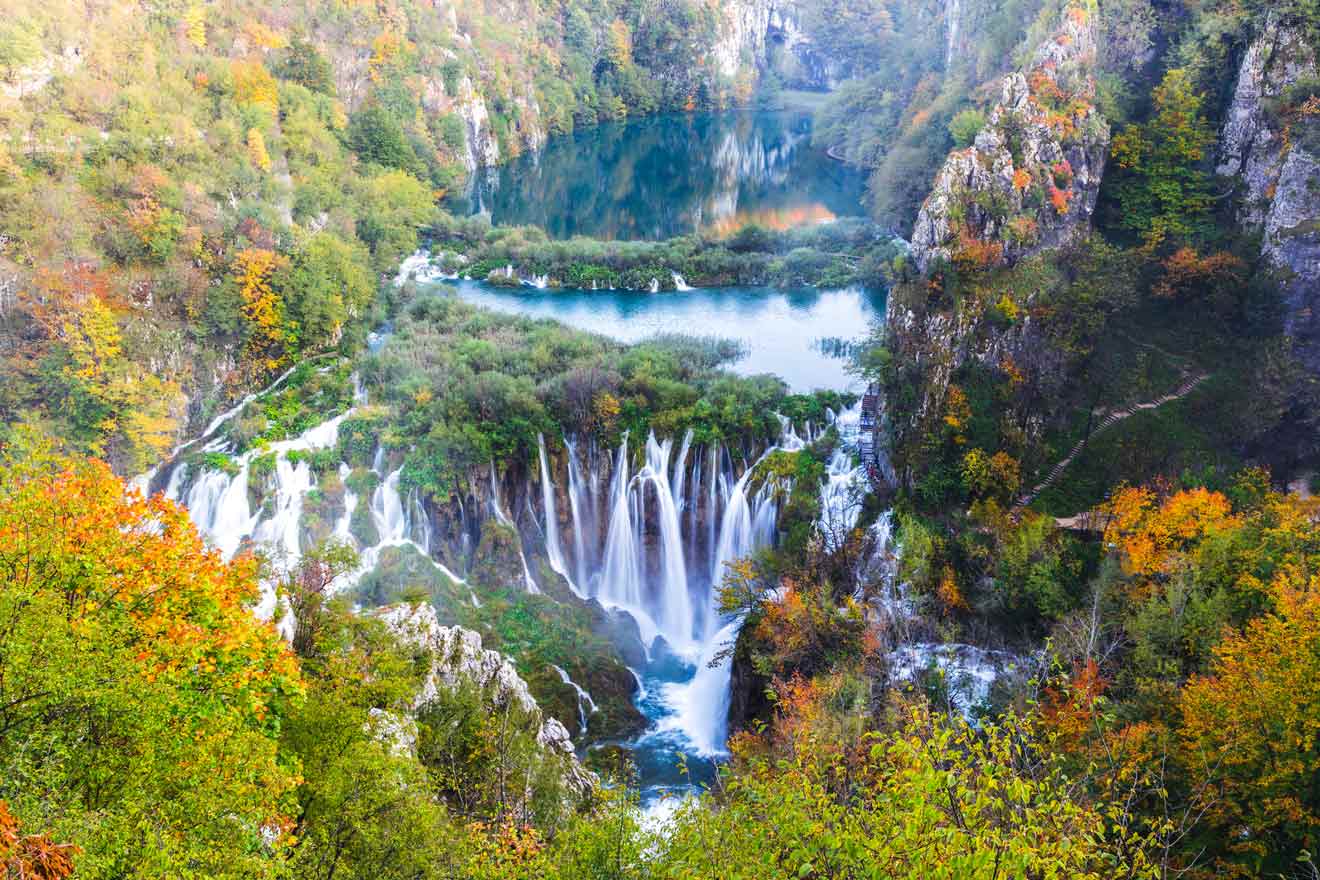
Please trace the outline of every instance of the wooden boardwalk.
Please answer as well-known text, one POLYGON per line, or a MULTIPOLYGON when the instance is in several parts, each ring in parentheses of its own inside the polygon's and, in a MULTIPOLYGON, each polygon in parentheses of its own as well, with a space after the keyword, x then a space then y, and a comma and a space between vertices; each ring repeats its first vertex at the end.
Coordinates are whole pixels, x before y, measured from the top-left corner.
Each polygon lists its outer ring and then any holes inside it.
POLYGON ((1186 397, 1210 376, 1206 373, 1200 373, 1188 379, 1173 392, 1156 399, 1136 404, 1130 407, 1110 412, 1098 426, 1072 448, 1066 457, 1057 463, 1044 480, 1027 493, 1020 497, 1014 509, 1015 514, 1029 505, 1043 492, 1053 485, 1092 438, 1116 424, 1140 412, 1157 408, 1165 404, 1186 397))

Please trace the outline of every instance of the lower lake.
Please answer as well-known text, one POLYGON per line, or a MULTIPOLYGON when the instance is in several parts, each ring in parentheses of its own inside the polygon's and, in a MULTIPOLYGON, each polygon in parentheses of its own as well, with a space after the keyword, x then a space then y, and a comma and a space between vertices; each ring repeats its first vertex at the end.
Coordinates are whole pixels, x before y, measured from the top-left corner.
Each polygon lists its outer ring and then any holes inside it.
POLYGON ((847 345, 866 336, 872 323, 884 317, 885 292, 853 288, 834 290, 789 290, 755 287, 719 287, 667 292, 552 290, 498 287, 475 281, 449 281, 463 300, 498 311, 557 320, 567 325, 631 343, 659 334, 676 333, 732 339, 740 342, 746 354, 729 368, 742 375, 770 373, 781 377, 796 393, 819 389, 860 390, 861 382, 847 371, 847 345))

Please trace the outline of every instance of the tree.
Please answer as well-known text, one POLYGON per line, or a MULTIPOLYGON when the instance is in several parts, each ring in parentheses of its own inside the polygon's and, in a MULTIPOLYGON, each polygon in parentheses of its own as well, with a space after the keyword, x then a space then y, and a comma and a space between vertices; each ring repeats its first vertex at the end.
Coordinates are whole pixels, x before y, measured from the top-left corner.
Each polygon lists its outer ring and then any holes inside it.
POLYGON ((435 208, 430 191, 417 179, 402 171, 390 171, 367 179, 356 189, 361 208, 356 234, 372 249, 373 268, 383 272, 397 264, 399 259, 417 248, 417 229, 434 216, 435 208))
POLYGON ((22 834, 19 824, 9 811, 7 804, 0 800, 0 868, 4 871, 3 876, 15 880, 60 880, 72 876, 77 848, 67 844, 56 844, 48 835, 36 834, 22 834))
POLYGON ((633 62, 632 51, 632 33, 626 22, 621 19, 616 19, 610 23, 607 46, 607 56, 611 65, 617 70, 624 70, 632 66, 633 62))
POLYGON ((347 242, 327 232, 318 232, 308 237, 293 254, 290 260, 274 274, 272 284, 284 305, 287 321, 297 335, 289 342, 300 350, 315 350, 338 342, 346 322, 364 315, 375 289, 370 272, 368 255, 360 244, 347 242))
POLYGON ((353 114, 350 120, 348 135, 349 142, 359 159, 388 168, 409 172, 418 177, 425 177, 425 169, 409 142, 399 121, 383 106, 373 104, 353 114))
MULTIPOLYGON (((847 773, 808 712, 791 759, 775 761, 758 756, 754 747, 744 750, 741 770, 726 780, 716 810, 700 804, 678 812, 664 840, 651 876, 744 878, 785 877, 974 878, 1057 876, 1095 878, 1159 876, 1148 865, 1140 838, 1123 848, 1109 824, 1125 809, 1121 801, 1090 803, 1050 753, 1036 719, 1010 717, 976 728, 915 703, 896 707, 893 733, 865 733, 854 762, 847 773)), ((800 699, 814 699, 809 689, 800 699)))
POLYGON ((18 70, 33 62, 40 57, 42 48, 39 36, 33 32, 31 23, 23 21, 20 17, 17 21, 11 19, 0 24, 0 67, 4 72, 4 78, 11 82, 18 70))
POLYGON ((1185 68, 1170 69, 1152 95, 1154 106, 1152 117, 1144 124, 1133 124, 1114 137, 1111 151, 1123 173, 1116 187, 1125 226, 1140 234, 1151 248, 1168 239, 1186 241, 1200 232, 1207 219, 1211 203, 1210 176, 1205 167, 1215 134, 1202 112, 1203 96, 1195 91, 1192 77, 1185 68))
POLYGON ((55 454, 28 438, 5 454, 0 469, 0 792, 19 821, 81 848, 77 863, 79 877, 175 877, 180 864, 213 876, 273 877, 294 773, 275 756, 279 715, 303 690, 292 654, 274 628, 251 614, 259 593, 255 560, 243 557, 227 564, 203 546, 185 511, 159 496, 148 501, 129 491, 102 463, 55 454))
POLYGON ((862 69, 870 63, 885 57, 895 34, 893 17, 886 0, 827 0, 809 7, 803 25, 846 64, 862 69))
POLYGON ((272 283, 275 274, 287 267, 287 258, 265 249, 249 248, 236 254, 233 277, 241 298, 241 312, 246 323, 247 337, 246 348, 250 364, 267 371, 276 368, 287 356, 286 347, 291 338, 296 338, 296 329, 286 326, 285 306, 272 283))
MULTIPOLYGON (((953 116, 949 123, 949 130, 954 140, 956 146, 960 148, 970 146, 974 141, 976 136, 985 125, 986 118, 983 112, 973 107, 959 112, 953 116)), ((1017 176, 1014 181, 1017 186, 1017 176)))
POLYGON ((247 137, 247 148, 250 161, 263 172, 270 172, 272 163, 266 147, 264 138, 258 128, 253 127, 248 130, 247 137))
POLYGON ((231 73, 235 103, 262 109, 273 117, 279 108, 278 85, 275 79, 259 60, 231 61, 231 73))
POLYGON ((1305 577, 1294 571, 1280 574, 1272 586, 1277 609, 1251 622, 1244 630, 1230 632, 1215 650, 1211 671, 1190 681, 1179 699, 1182 718, 1182 761, 1192 776, 1210 782, 1204 806, 1212 837, 1224 860, 1256 875, 1281 874, 1297 862, 1300 851, 1312 847, 1320 831, 1320 576, 1305 577))
POLYGON ((329 63, 313 44, 299 37, 295 37, 290 43, 283 61, 276 71, 283 78, 300 84, 312 91, 331 96, 336 95, 332 69, 329 63))

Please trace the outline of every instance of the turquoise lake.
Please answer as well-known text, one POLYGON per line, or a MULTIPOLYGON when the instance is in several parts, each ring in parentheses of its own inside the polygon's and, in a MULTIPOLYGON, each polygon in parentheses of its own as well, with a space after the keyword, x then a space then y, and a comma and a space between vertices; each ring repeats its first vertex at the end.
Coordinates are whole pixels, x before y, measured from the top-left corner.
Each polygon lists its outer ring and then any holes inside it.
POLYGON ((538 225, 558 239, 579 235, 609 239, 661 239, 697 231, 730 232, 752 221, 771 229, 861 214, 866 175, 858 169, 833 161, 811 143, 811 119, 808 113, 793 111, 746 111, 733 113, 669 115, 602 124, 549 140, 544 148, 474 177, 461 210, 488 214, 495 225, 538 225))
POLYGON ((861 389, 861 382, 847 371, 847 360, 826 353, 831 340, 855 341, 867 335, 871 323, 884 317, 885 292, 851 288, 836 290, 789 290, 749 287, 724 287, 664 292, 554 290, 497 287, 474 281, 449 282, 463 300, 498 311, 550 319, 626 342, 635 342, 661 333, 681 333, 702 336, 712 335, 740 341, 747 354, 728 368, 745 376, 770 372, 785 380, 794 391, 861 389))

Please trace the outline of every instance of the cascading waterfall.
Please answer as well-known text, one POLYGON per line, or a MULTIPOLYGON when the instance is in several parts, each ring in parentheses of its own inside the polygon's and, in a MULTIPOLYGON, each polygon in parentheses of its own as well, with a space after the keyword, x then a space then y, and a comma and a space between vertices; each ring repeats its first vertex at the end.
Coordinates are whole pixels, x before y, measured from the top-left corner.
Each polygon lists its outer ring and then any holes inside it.
MULTIPOLYGON (((771 481, 753 482, 757 459, 717 443, 697 444, 691 431, 676 440, 648 436, 640 451, 625 438, 612 453, 598 452, 592 443, 565 438, 568 509, 564 512, 572 527, 571 550, 562 530, 553 462, 543 437, 538 438, 541 505, 534 511, 530 493, 519 495, 519 517, 539 525, 549 566, 581 594, 632 614, 651 658, 690 669, 684 681, 661 679, 640 688, 663 708, 654 733, 675 735, 685 750, 703 755, 721 755, 726 732, 730 663, 721 650, 736 637, 741 621, 719 615, 716 595, 727 564, 774 542, 782 487, 771 481)), ((308 462, 288 453, 334 447, 344 413, 294 438, 264 448, 276 457, 265 502, 254 508, 248 486, 256 450, 234 458, 232 471, 206 470, 191 475, 185 463, 175 465, 166 493, 184 502, 201 530, 228 558, 248 539, 276 546, 288 565, 296 564, 305 549, 301 523, 305 498, 317 482, 308 462)), ((466 582, 434 559, 430 517, 416 490, 402 491, 402 468, 387 469, 386 450, 378 448, 370 465, 380 482, 364 497, 347 488, 331 534, 354 545, 352 517, 364 503, 379 537, 374 546, 359 548, 361 564, 341 590, 375 568, 384 548, 410 545, 456 583, 466 582)), ((490 464, 489 515, 508 528, 520 528, 502 502, 500 477, 490 464)), ((773 449, 798 450, 807 442, 788 418, 781 418, 781 435, 773 449)), ((520 534, 518 548, 527 590, 539 593, 520 534)), ((352 474, 347 462, 339 464, 342 481, 352 474)), ((215 440, 204 449, 221 452, 224 441, 215 440)), ((264 610, 274 610, 273 590, 264 610)))
POLYGON ((543 508, 544 535, 548 559, 553 570, 565 578, 575 593, 582 595, 569 573, 563 555, 559 532, 559 526, 554 487, 550 478, 544 435, 538 433, 538 447, 543 508))
POLYGON ((957 45, 959 36, 961 9, 961 0, 945 0, 946 57, 945 64, 947 70, 952 64, 957 45))
POLYGON ((598 709, 597 705, 588 692, 571 679, 567 671, 560 667, 552 664, 552 668, 557 672, 563 682, 573 688, 577 695, 580 726, 582 732, 586 732, 588 725, 588 715, 596 713, 598 709))
POLYGON ((833 419, 840 441, 835 449, 827 466, 827 479, 822 487, 821 508, 819 523, 820 532, 831 549, 846 537, 856 523, 861 511, 859 494, 865 490, 866 480, 865 468, 861 466, 854 467, 851 450, 856 443, 860 430, 861 400, 833 419))
POLYGON ((586 497, 587 487, 583 484, 576 445, 566 440, 568 464, 570 511, 573 524, 574 548, 574 561, 577 584, 585 585, 589 583, 587 535, 597 535, 596 527, 594 496, 586 497))
POLYGON ((669 474, 670 441, 660 442, 651 434, 645 446, 645 464, 630 477, 626 435, 619 447, 611 492, 612 504, 602 575, 593 585, 593 594, 607 604, 618 606, 634 614, 648 647, 653 647, 656 636, 661 636, 672 650, 689 653, 694 647, 693 617, 683 539, 669 474), (647 556, 647 524, 655 524, 659 538, 654 581, 647 556))
MULTIPOLYGON (((207 470, 197 474, 186 488, 188 469, 183 461, 175 465, 165 489, 165 496, 185 505, 198 528, 226 559, 232 557, 247 539, 275 547, 284 566, 293 567, 301 558, 300 524, 304 497, 313 484, 310 467, 305 461, 291 462, 287 454, 327 448, 337 444, 339 425, 349 413, 344 413, 313 428, 296 438, 271 444, 263 449, 254 449, 236 458, 234 471, 207 470), (273 504, 253 512, 248 493, 252 461, 261 453, 275 455, 273 504)), ((276 599, 273 584, 266 583, 256 612, 267 618, 274 612, 276 599)), ((220 451, 224 442, 216 439, 202 448, 208 452, 220 451)))
MULTIPOLYGON (((598 534, 588 518, 599 479, 589 462, 590 482, 584 478, 579 444, 566 439, 569 510, 579 588, 585 594, 631 615, 652 658, 674 657, 693 671, 686 681, 660 681, 660 701, 666 713, 657 724, 656 734, 677 734, 686 748, 705 756, 722 754, 726 728, 730 666, 727 657, 715 662, 725 645, 735 637, 741 620, 722 618, 717 607, 717 590, 727 564, 773 542, 783 486, 767 480, 751 491, 756 462, 735 474, 734 457, 719 443, 695 451, 691 431, 683 435, 675 455, 672 441, 648 437, 635 473, 626 435, 613 454, 613 470, 605 498, 607 530, 598 557, 592 555, 598 534)), ((559 536, 547 457, 543 452, 541 462, 547 557, 554 559, 559 536)), ((805 444, 788 419, 781 419, 781 437, 774 449, 799 450, 805 444)))
MULTIPOLYGON (((233 470, 205 470, 190 478, 187 462, 176 463, 165 488, 165 496, 184 505, 200 531, 225 559, 232 557, 247 540, 274 549, 283 567, 295 567, 307 548, 303 545, 302 520, 304 501, 316 482, 307 460, 290 460, 290 453, 327 449, 337 445, 340 423, 352 413, 351 409, 312 428, 292 440, 280 441, 235 457, 233 470), (249 498, 251 466, 256 456, 274 455, 270 501, 253 511, 249 498)), ((401 468, 384 475, 384 449, 377 449, 372 468, 383 479, 366 501, 380 540, 373 546, 360 549, 360 565, 337 586, 346 590, 376 566, 383 548, 412 545, 450 579, 461 584, 465 581, 430 556, 430 525, 414 490, 405 500, 399 493, 401 468)), ((351 530, 352 516, 361 500, 345 486, 344 508, 331 533, 339 540, 356 545, 351 530)), ((266 583, 256 613, 267 617, 275 610, 274 584, 266 583)), ((224 440, 214 440, 202 449, 210 453, 224 450, 224 440)), ((347 463, 339 464, 341 480, 351 473, 347 463)))
POLYGON ((660 723, 661 730, 682 732, 700 756, 723 754, 727 730, 731 658, 723 649, 736 638, 742 622, 740 618, 722 619, 716 606, 716 587, 721 581, 728 562, 745 557, 772 541, 777 513, 773 487, 767 481, 751 500, 747 495, 747 484, 756 469, 753 464, 734 482, 727 495, 710 573, 710 589, 702 620, 701 649, 697 658, 695 675, 689 681, 667 684, 664 688, 665 701, 673 712, 660 723))
POLYGON ((537 594, 541 592, 534 578, 522 547, 521 536, 512 520, 504 511, 500 502, 499 484, 493 459, 490 466, 491 502, 492 511, 499 523, 513 529, 523 572, 525 585, 529 593, 537 594))

